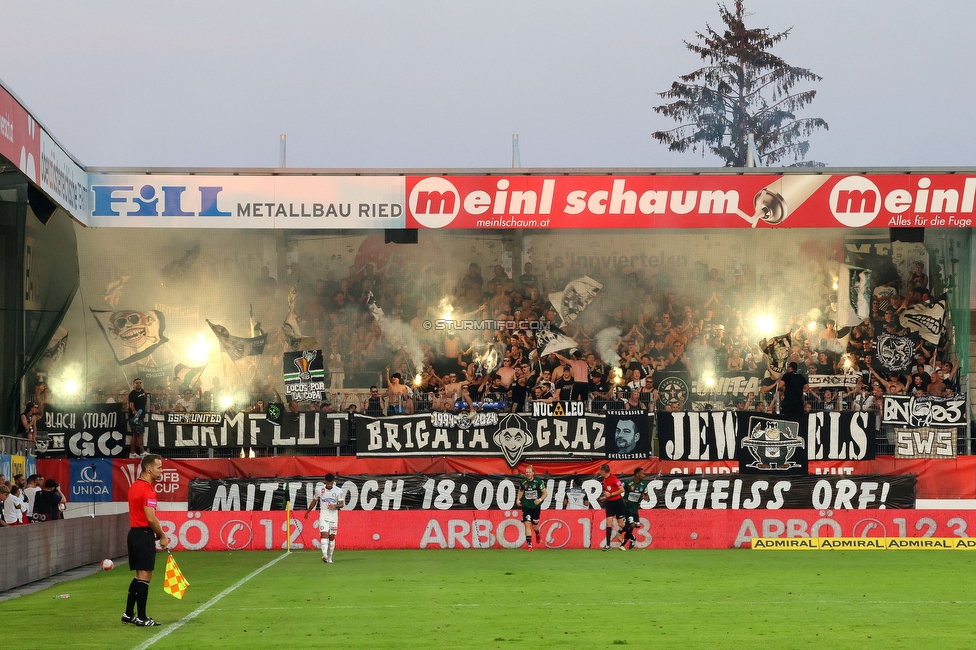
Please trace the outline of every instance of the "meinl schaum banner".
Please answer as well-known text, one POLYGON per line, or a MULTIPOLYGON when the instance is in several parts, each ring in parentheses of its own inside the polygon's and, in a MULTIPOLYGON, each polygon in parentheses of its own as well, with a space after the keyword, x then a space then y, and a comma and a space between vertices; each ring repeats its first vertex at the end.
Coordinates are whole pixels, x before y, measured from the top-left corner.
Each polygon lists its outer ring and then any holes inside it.
POLYGON ((884 395, 882 424, 915 428, 922 427, 958 427, 967 425, 964 397, 956 397, 950 398, 923 396, 924 397, 884 395))
MULTIPOLYGON (((916 475, 807 476, 770 478, 752 475, 715 477, 699 475, 651 476, 647 491, 648 499, 642 502, 642 509, 703 510, 847 509, 914 508, 916 475)), ((337 477, 336 483, 343 492, 344 510, 511 510, 517 508, 516 497, 522 476, 453 474, 412 475, 358 475, 337 477)), ((190 481, 188 506, 190 511, 261 511, 284 510, 288 500, 294 513, 306 510, 321 477, 294 477, 289 478, 201 480, 190 481)), ((541 506, 544 512, 566 509, 565 495, 572 479, 581 480, 586 509, 601 509, 597 501, 603 488, 597 477, 542 476, 546 486, 546 497, 541 506)))
MULTIPOLYGON (((685 461, 705 461, 738 460, 748 453, 743 444, 749 433, 749 419, 758 416, 776 419, 768 414, 732 411, 658 413, 657 420, 660 459, 664 460, 685 461)), ((831 460, 870 460, 875 458, 877 430, 873 413, 852 411, 818 411, 807 414, 799 423, 799 438, 804 444, 805 458, 810 461, 831 460)))
POLYGON ((170 413, 151 413, 146 426, 145 443, 150 449, 207 448, 336 447, 349 443, 349 421, 346 413, 301 412, 297 414, 283 413, 278 422, 265 413, 241 413, 231 414, 222 414, 218 424, 170 424, 170 413))
POLYGON ((510 467, 514 467, 524 459, 549 460, 584 460, 607 457, 606 419, 603 415, 587 414, 581 417, 561 417, 538 418, 509 413, 478 413, 471 417, 468 413, 436 412, 425 414, 383 417, 353 416, 357 435, 357 457, 445 456, 454 455, 504 457, 510 467))
POLYGON ((46 405, 44 419, 37 438, 37 452, 42 455, 63 453, 72 458, 106 458, 122 456, 129 451, 126 442, 126 426, 121 403, 80 405, 69 410, 50 405, 46 405))

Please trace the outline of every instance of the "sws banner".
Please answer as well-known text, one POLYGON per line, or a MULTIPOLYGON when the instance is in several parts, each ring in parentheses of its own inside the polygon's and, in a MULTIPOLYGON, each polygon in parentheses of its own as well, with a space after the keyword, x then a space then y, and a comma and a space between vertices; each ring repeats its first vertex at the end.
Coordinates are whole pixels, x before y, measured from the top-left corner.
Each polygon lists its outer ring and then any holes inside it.
POLYGON ((576 417, 537 418, 511 413, 479 413, 475 415, 435 412, 427 414, 376 418, 356 414, 354 420, 357 436, 357 456, 441 456, 448 455, 504 457, 510 468, 525 460, 584 460, 607 457, 606 416, 592 414, 576 417))
POLYGON ((51 405, 46 406, 43 424, 37 438, 37 450, 38 454, 63 453, 72 458, 107 458, 121 456, 127 453, 125 420, 121 403, 81 405, 71 409, 64 409, 51 405))
MULTIPOLYGON (((362 474, 337 477, 336 484, 342 491, 346 510, 507 510, 518 508, 516 500, 519 486, 524 477, 520 475, 421 474, 381 475, 362 474)), ((317 484, 324 482, 324 477, 303 477, 290 478, 195 480, 190 482, 188 503, 190 510, 244 511, 255 510, 284 510, 286 500, 290 500, 293 511, 306 510, 317 484)), ((540 507, 547 509, 563 510, 566 491, 574 478, 580 481, 590 508, 600 509, 598 500, 603 490, 598 477, 542 476, 548 494, 540 507)))
MULTIPOLYGON (((749 475, 710 477, 699 475, 670 475, 650 478, 647 490, 648 499, 641 502, 642 509, 694 510, 821 509, 906 509, 915 506, 916 475, 803 476, 775 479, 749 475)), ((346 510, 510 510, 519 508, 516 499, 521 476, 503 475, 358 475, 338 478, 336 483, 342 491, 346 510)), ((195 480, 190 483, 188 504, 191 511, 260 511, 284 510, 286 500, 290 500, 293 511, 304 511, 322 478, 295 477, 288 479, 247 479, 195 480)), ((580 479, 585 495, 586 510, 602 508, 597 500, 603 490, 598 479, 564 476, 545 476, 547 495, 541 506, 544 511, 564 511, 564 498, 573 478, 580 479)))
MULTIPOLYGON (((657 424, 661 459, 677 461, 704 461, 741 460, 749 457, 747 451, 750 419, 760 417, 776 419, 765 414, 733 411, 659 413, 657 424)), ((820 411, 807 414, 799 423, 798 437, 803 444, 802 453, 808 461, 831 460, 869 460, 875 458, 877 431, 873 415, 867 412, 847 411, 820 411)))
POLYGON ((967 423, 964 397, 943 398, 926 396, 922 397, 894 395, 884 395, 882 424, 909 427, 913 428, 924 427, 954 427, 965 426, 967 423))

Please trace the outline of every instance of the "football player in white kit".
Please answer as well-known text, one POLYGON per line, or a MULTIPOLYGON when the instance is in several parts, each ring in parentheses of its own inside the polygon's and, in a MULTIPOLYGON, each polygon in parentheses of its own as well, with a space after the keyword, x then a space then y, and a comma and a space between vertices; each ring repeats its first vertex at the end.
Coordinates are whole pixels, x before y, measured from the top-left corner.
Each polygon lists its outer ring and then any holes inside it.
POLYGON ((320 508, 319 525, 323 563, 333 563, 332 558, 335 546, 335 537, 337 532, 338 516, 338 510, 344 506, 341 489, 335 485, 335 477, 332 473, 325 475, 325 483, 317 485, 313 497, 305 514, 305 520, 318 503, 320 508))

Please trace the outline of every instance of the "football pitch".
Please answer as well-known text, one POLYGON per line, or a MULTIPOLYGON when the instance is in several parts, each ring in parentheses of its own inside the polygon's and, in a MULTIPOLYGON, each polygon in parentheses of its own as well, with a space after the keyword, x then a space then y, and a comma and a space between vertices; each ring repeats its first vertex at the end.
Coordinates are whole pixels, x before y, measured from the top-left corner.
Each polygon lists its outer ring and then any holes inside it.
POLYGON ((470 550, 344 551, 339 547, 332 565, 323 564, 319 551, 273 552, 183 552, 175 556, 191 585, 183 601, 162 593, 161 581, 166 556, 159 555, 147 612, 164 626, 142 629, 120 623, 131 573, 127 565, 0 604, 0 619, 7 638, 22 648, 138 648, 154 638, 151 648, 594 648, 616 646, 683 648, 838 648, 893 647, 972 648, 976 640, 976 553, 945 551, 854 551, 644 550, 603 552, 595 550, 470 550))

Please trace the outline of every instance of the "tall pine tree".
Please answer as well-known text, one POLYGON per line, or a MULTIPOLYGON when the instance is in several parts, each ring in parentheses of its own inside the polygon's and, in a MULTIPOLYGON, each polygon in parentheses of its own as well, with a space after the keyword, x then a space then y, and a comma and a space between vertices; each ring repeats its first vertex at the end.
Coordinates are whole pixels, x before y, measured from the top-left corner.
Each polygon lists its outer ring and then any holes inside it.
POLYGON ((797 118, 796 113, 813 101, 817 91, 791 92, 797 82, 817 82, 822 78, 807 69, 791 66, 770 52, 773 46, 788 38, 792 29, 772 34, 768 28, 746 28, 743 0, 735 0, 733 10, 722 4, 719 9, 724 28, 722 34, 707 25, 704 33, 696 32, 697 43, 685 41, 686 48, 699 55, 706 65, 673 83, 671 89, 659 94, 666 100, 676 100, 653 110, 678 122, 680 126, 651 134, 672 151, 710 151, 724 160, 726 166, 739 167, 747 165, 748 134, 754 134, 756 148, 764 164, 769 165, 785 159, 803 159, 810 147, 805 138, 819 128, 828 129, 827 122, 820 118, 797 118))

